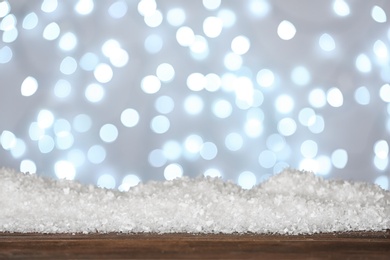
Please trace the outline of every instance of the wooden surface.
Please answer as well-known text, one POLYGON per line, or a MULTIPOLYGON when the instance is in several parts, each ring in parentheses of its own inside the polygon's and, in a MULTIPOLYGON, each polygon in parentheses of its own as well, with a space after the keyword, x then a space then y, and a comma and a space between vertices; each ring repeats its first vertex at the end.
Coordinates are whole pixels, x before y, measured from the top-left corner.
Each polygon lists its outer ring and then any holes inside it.
POLYGON ((208 259, 241 259, 245 258, 260 259, 332 259, 336 258, 345 259, 390 259, 390 231, 384 232, 360 232, 337 234, 321 234, 306 236, 260 235, 251 234, 236 235, 174 234, 90 234, 86 235, 58 234, 53 235, 31 234, 0 233, 0 258, 5 259, 20 258, 31 259, 37 258, 44 259, 61 259, 65 258, 80 259, 113 259, 146 258, 151 259, 160 258, 171 259, 178 258, 183 259, 187 258, 208 259))

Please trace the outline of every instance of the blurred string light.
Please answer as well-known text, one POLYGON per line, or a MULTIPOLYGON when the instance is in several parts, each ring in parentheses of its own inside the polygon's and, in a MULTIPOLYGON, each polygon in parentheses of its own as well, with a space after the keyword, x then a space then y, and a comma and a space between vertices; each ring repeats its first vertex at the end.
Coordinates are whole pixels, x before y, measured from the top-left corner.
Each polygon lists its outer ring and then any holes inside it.
MULTIPOLYGON (((78 168, 85 165, 108 166, 109 144, 120 145, 123 131, 145 127, 144 131, 155 136, 161 141, 157 146, 148 147, 146 162, 168 180, 183 176, 187 170, 187 163, 195 163, 203 166, 200 171, 204 176, 217 177, 229 177, 220 164, 226 154, 241 158, 251 144, 264 142, 255 150, 254 163, 247 167, 266 170, 266 174, 256 174, 251 170, 243 169, 236 173, 236 182, 247 190, 291 164, 327 176, 333 169, 345 169, 349 163, 349 150, 343 147, 329 151, 322 151, 320 136, 330 127, 327 111, 347 105, 347 91, 342 84, 318 86, 312 84, 317 76, 310 64, 300 60, 293 64, 287 76, 274 64, 261 61, 257 67, 250 64, 251 56, 261 54, 257 39, 245 30, 236 31, 235 25, 243 23, 242 16, 237 10, 219 0, 203 0, 201 7, 205 15, 193 20, 186 5, 161 8, 156 0, 142 0, 133 5, 123 0, 110 1, 105 11, 107 18, 119 22, 137 13, 142 17, 145 33, 136 40, 141 48, 134 48, 119 34, 103 35, 90 49, 83 47, 84 35, 54 18, 47 21, 46 16, 54 17, 62 3, 56 0, 44 0, 39 3, 40 12, 26 12, 23 17, 18 17, 11 10, 11 4, 7 1, 0 2, 0 26, 3 44, 0 48, 0 66, 7 66, 15 57, 18 48, 14 43, 31 32, 38 33, 41 38, 59 50, 55 65, 58 72, 52 84, 52 95, 65 103, 79 94, 84 95, 87 105, 97 107, 105 99, 111 103, 111 81, 137 62, 137 52, 142 52, 152 61, 139 76, 139 81, 133 86, 152 99, 150 106, 153 116, 146 115, 142 106, 132 103, 120 108, 112 108, 113 117, 102 124, 92 113, 79 111, 68 118, 51 107, 38 109, 36 120, 28 124, 28 139, 23 139, 10 130, 3 130, 0 137, 1 147, 10 153, 13 159, 20 160, 20 170, 32 173, 42 171, 33 159, 30 150, 31 140, 41 154, 61 154, 51 166, 58 178, 77 179, 78 168), (173 138, 171 134, 177 130, 176 117, 179 112, 190 118, 211 118, 222 125, 217 135, 198 131, 184 133, 184 139, 173 138), (186 62, 194 62, 194 66, 183 74, 182 63, 176 62, 177 47, 187 51, 189 57, 179 56, 186 62), (220 71, 205 70, 202 66, 210 61, 210 57, 222 67, 220 71), (287 80, 304 93, 301 98, 297 92, 288 92, 282 87, 287 80), (78 76, 92 77, 83 87, 73 83, 78 76), (85 144, 79 144, 79 139, 97 130, 97 135, 85 144), (168 38, 166 30, 173 30, 172 40, 168 38), (224 47, 218 52, 215 48, 215 42, 219 46, 224 47), (308 131, 309 135, 302 138, 302 131, 308 131), (183 91, 181 98, 177 98, 177 91, 183 91), (231 120, 231 124, 226 129, 224 124, 231 120), (239 124, 235 124, 237 117, 242 119, 239 124), (296 140, 295 149, 290 142, 296 140)), ((389 53, 389 37, 375 39, 349 61, 359 74, 370 75, 379 71, 383 83, 375 89, 367 83, 354 87, 353 99, 357 105, 366 106, 373 102, 378 96, 386 105, 390 116, 389 53)), ((141 182, 141 172, 128 173, 122 180, 113 170, 98 171, 97 185, 107 188, 116 188, 125 191, 141 182)), ((293 17, 283 17, 275 23, 272 32, 281 43, 300 42, 301 26, 293 17)), ((327 27, 327 31, 313 34, 313 42, 327 60, 333 59, 335 50, 342 51, 341 37, 327 27)), ((37 73, 26 73, 20 81, 20 94, 23 98, 33 100, 47 90, 46 84, 37 73)), ((253 20, 268 19, 273 13, 273 2, 265 0, 251 0, 246 3, 247 12, 253 20)), ((387 140, 381 139, 373 143, 373 167, 382 172, 388 169, 389 145, 387 140)), ((77 0, 73 5, 75 18, 86 16, 92 18, 101 12, 101 4, 92 0, 77 0)), ((342 0, 335 0, 328 6, 338 19, 352 19, 349 2, 342 0)), ((383 6, 373 5, 367 17, 379 26, 387 22, 387 10, 383 6)), ((374 181, 387 189, 390 181, 386 175, 376 176, 374 181)), ((390 117, 386 126, 390 133, 390 117)))

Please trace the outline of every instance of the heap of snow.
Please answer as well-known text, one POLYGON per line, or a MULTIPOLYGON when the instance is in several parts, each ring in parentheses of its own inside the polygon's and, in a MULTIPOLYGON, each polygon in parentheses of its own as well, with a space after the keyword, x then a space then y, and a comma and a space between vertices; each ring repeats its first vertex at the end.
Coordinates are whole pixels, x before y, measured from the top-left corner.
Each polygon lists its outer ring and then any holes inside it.
POLYGON ((248 233, 309 234, 322 232, 371 231, 382 231, 390 228, 390 193, 373 184, 343 181, 327 181, 311 173, 288 169, 249 190, 244 190, 238 185, 215 178, 200 177, 193 179, 185 177, 171 181, 140 184, 126 192, 105 189, 84 185, 73 181, 45 179, 35 174, 25 174, 0 167, 0 232, 76 233, 109 232, 134 233, 139 232, 174 233, 248 233))

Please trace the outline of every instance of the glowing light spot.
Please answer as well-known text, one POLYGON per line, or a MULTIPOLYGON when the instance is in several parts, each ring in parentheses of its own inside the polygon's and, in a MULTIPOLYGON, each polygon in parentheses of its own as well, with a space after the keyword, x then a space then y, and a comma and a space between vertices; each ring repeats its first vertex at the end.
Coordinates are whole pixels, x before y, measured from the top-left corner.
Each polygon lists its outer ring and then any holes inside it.
POLYGON ((389 153, 389 146, 386 140, 378 140, 374 145, 374 152, 377 157, 383 159, 387 158, 389 153))
POLYGON ((313 133, 318 134, 324 131, 325 126, 325 122, 323 117, 319 115, 315 115, 315 116, 310 117, 308 125, 309 130, 313 133))
POLYGON ((331 156, 331 159, 333 166, 339 169, 344 169, 348 161, 348 155, 346 150, 342 149, 338 149, 334 151, 331 156))
POLYGON ((297 66, 299 67, 294 68, 291 73, 291 79, 296 85, 303 86, 307 85, 310 81, 311 80, 311 76, 309 72, 306 67, 301 66, 297 66))
POLYGON ((95 164, 99 164, 103 162, 105 160, 106 156, 106 152, 105 148, 99 145, 94 145, 88 149, 87 156, 88 160, 92 163, 95 164))
POLYGON ((389 190, 389 177, 385 175, 384 175, 377 177, 374 182, 376 184, 380 186, 381 188, 385 190, 389 190))
POLYGON ((207 57, 209 51, 208 46, 207 40, 203 36, 197 35, 195 35, 194 40, 190 46, 191 54, 192 57, 198 60, 199 60, 203 59, 207 57))
POLYGON ((382 8, 378 6, 374 6, 371 11, 371 15, 374 20, 379 23, 385 23, 387 21, 387 17, 385 12, 382 8))
POLYGON ((37 141, 44 135, 45 131, 45 130, 39 127, 37 122, 33 122, 30 124, 29 131, 29 136, 31 140, 36 141, 37 141))
POLYGON ((51 127, 54 121, 54 116, 52 112, 48 110, 44 109, 38 113, 37 120, 38 126, 43 129, 45 129, 51 127))
POLYGON ((280 38, 284 40, 290 40, 294 37, 296 33, 296 29, 294 25, 290 22, 286 20, 283 20, 279 25, 277 29, 277 33, 280 38))
POLYGON ((308 99, 311 106, 315 108, 320 108, 326 105, 327 98, 325 92, 321 89, 317 88, 310 91, 308 99))
POLYGON ((69 32, 67 33, 66 33, 60 38, 59 45, 60 48, 65 51, 69 51, 73 49, 74 49, 77 44, 77 39, 75 35, 73 33, 69 32))
POLYGON ((113 18, 115 19, 119 19, 126 15, 128 8, 127 3, 121 0, 111 4, 111 5, 108 10, 109 15, 113 18))
POLYGON ((186 15, 183 9, 179 8, 173 8, 167 12, 167 20, 170 25, 175 26, 180 26, 184 23, 186 19, 186 15))
POLYGON ((247 53, 250 48, 250 42, 248 38, 244 36, 238 36, 234 38, 231 43, 231 48, 233 52, 239 55, 243 55, 243 54, 247 53))
POLYGON ((206 170, 203 175, 206 177, 216 178, 220 178, 222 177, 222 173, 217 169, 213 168, 210 168, 206 170))
POLYGON ((255 138, 261 135, 263 131, 263 126, 261 121, 257 119, 250 119, 246 121, 244 125, 244 130, 247 136, 251 138, 255 138))
POLYGON ((145 39, 144 46, 147 52, 151 53, 152 54, 158 53, 162 48, 163 46, 163 41, 160 36, 159 36, 155 34, 151 34, 145 39))
POLYGON ((172 164, 167 165, 164 170, 164 176, 166 180, 171 180, 182 177, 183 173, 183 169, 181 165, 176 163, 172 163, 172 164))
POLYGON ((74 180, 74 179, 76 175, 76 170, 74 166, 71 162, 63 160, 59 160, 61 161, 56 162, 54 168, 55 173, 58 178, 61 179, 74 180))
POLYGON ((385 102, 386 102, 390 103, 390 84, 384 84, 380 89, 379 95, 381 99, 385 102))
POLYGON ((2 18, 9 14, 9 13, 11 9, 10 5, 8 1, 3 1, 1 2, 0 3, 0 18, 2 18))
POLYGON ((130 188, 137 186, 141 181, 140 179, 137 175, 133 174, 128 174, 123 178, 122 183, 118 188, 119 191, 125 192, 130 190, 130 188))
POLYGON ((63 74, 67 75, 71 75, 72 74, 76 71, 77 67, 77 63, 75 59, 73 57, 69 57, 69 56, 63 59, 60 65, 60 70, 63 74))
POLYGON ((318 156, 316 160, 318 164, 318 168, 316 173, 320 175, 327 175, 329 174, 332 167, 331 159, 327 156, 318 156))
POLYGON ((214 92, 221 88, 221 79, 218 75, 213 73, 210 73, 205 76, 207 83, 205 87, 206 90, 210 92, 214 92))
POLYGON ((221 19, 223 24, 224 29, 225 28, 229 28, 235 24, 236 20, 236 16, 234 12, 230 10, 226 9, 225 9, 218 11, 217 17, 221 19))
POLYGON ((257 73, 256 78, 257 83, 262 87, 266 88, 270 87, 274 84, 275 78, 274 74, 271 70, 267 69, 262 69, 257 73))
POLYGON ((173 111, 174 107, 174 102, 172 98, 168 96, 161 96, 155 100, 155 107, 158 112, 163 114, 167 114, 173 111))
POLYGON ((164 154, 164 152, 160 149, 155 149, 149 153, 148 160, 149 164, 154 167, 160 167, 164 165, 167 161, 167 159, 164 154))
POLYGON ((144 16, 144 20, 145 24, 152 28, 158 27, 162 23, 163 19, 163 15, 162 14, 159 10, 155 10, 152 14, 144 16))
POLYGON ((20 172, 32 174, 35 174, 37 170, 36 164, 31 160, 25 159, 26 160, 22 160, 20 164, 20 172))
POLYGON ((114 189, 116 185, 116 183, 115 179, 112 175, 108 174, 104 174, 100 176, 97 181, 97 186, 101 188, 112 189, 114 189))
MULTIPOLYGON (((38 17, 35 12, 30 12, 32 13, 27 14, 23 20, 22 25, 23 28, 27 30, 31 30, 35 28, 37 26, 38 22, 38 17)), ((0 8, 1 10, 1 6, 0 8)))
POLYGON ((207 84, 208 84, 207 80, 203 74, 199 73, 192 73, 187 77, 187 81, 186 82, 189 89, 193 91, 200 91, 206 88, 207 84))
POLYGON ((5 43, 9 43, 13 42, 17 39, 18 35, 18 30, 16 28, 12 28, 14 29, 8 30, 3 32, 2 41, 5 43))
POLYGON ((130 108, 126 108, 128 109, 123 110, 121 114, 120 119, 123 125, 127 127, 133 127, 137 125, 140 117, 138 112, 134 109, 130 108))
POLYGON ((57 0, 44 0, 42 4, 41 5, 41 10, 44 12, 49 13, 53 12, 57 9, 58 5, 58 4, 57 0))
POLYGON ((347 3, 343 0, 335 0, 333 3, 333 9, 336 14, 340 16, 348 16, 350 13, 350 9, 347 3))
POLYGON ((16 144, 16 136, 10 131, 4 130, 1 134, 0 138, 0 142, 3 148, 3 149, 8 150, 12 149, 16 144))
POLYGON ((198 135, 190 135, 185 139, 184 146, 187 152, 188 151, 190 153, 197 153, 199 152, 201 148, 203 143, 203 139, 198 135))
POLYGON ((112 65, 119 68, 122 67, 123 67, 127 64, 129 59, 129 55, 128 55, 127 51, 124 50, 120 48, 118 49, 116 49, 115 52, 111 54, 109 58, 112 65))
POLYGON ((93 0, 79 0, 76 5, 75 4, 74 10, 81 15, 86 15, 90 14, 93 10, 94 8, 94 4, 93 0))
POLYGON ((33 77, 29 76, 22 82, 21 87, 21 94, 26 97, 31 96, 36 93, 36 92, 38 88, 38 83, 36 79, 33 77))
POLYGON ((289 136, 293 135, 296 131, 297 127, 297 125, 294 119, 290 118, 283 118, 278 122, 277 127, 279 133, 284 136, 289 136))
POLYGON ((188 46, 192 45, 195 40, 195 35, 193 31, 190 27, 184 26, 178 29, 176 33, 176 39, 178 43, 182 46, 188 46))
POLYGON ((24 155, 26 151, 26 145, 24 141, 18 138, 17 137, 15 145, 11 150, 11 154, 13 157, 13 158, 17 159, 24 155))
POLYGON ((64 119, 59 119, 54 122, 53 129, 56 136, 65 136, 69 135, 71 130, 71 126, 68 120, 64 119))
POLYGON ((370 94, 368 88, 364 86, 361 86, 355 90, 354 97, 357 103, 361 105, 368 105, 370 102, 370 94))
POLYGON ((201 112, 202 112, 204 104, 202 98, 196 95, 189 95, 184 101, 184 108, 187 113, 191 115, 195 115, 200 113, 201 112))
POLYGON ((249 171, 245 171, 241 173, 240 174, 238 178, 238 185, 239 185, 244 189, 250 189, 255 185, 257 180, 255 174, 249 171))
POLYGON ((171 65, 167 63, 163 63, 159 65, 156 70, 156 74, 159 79, 164 82, 169 82, 173 80, 175 75, 175 71, 172 65, 171 65))
POLYGON ((329 89, 327 93, 327 102, 333 107, 341 107, 343 104, 343 95, 341 91, 338 88, 334 87, 330 89, 329 89))
POLYGON ((101 83, 106 83, 110 81, 111 80, 113 76, 113 72, 111 68, 108 64, 102 63, 101 63, 97 65, 94 70, 94 75, 96 80, 101 83))
POLYGON ((110 56, 114 55, 117 50, 121 48, 119 43, 118 41, 113 39, 109 39, 103 44, 101 50, 104 55, 109 58, 110 56))
POLYGON ((12 58, 13 54, 11 49, 7 46, 3 46, 5 47, 0 48, 0 64, 4 64, 9 62, 12 58))
POLYGON ((44 154, 50 153, 53 149, 54 149, 55 145, 54 139, 50 136, 46 135, 42 135, 38 141, 38 147, 40 152, 44 154))
POLYGON ((171 141, 167 141, 163 146, 163 153, 166 158, 170 160, 176 160, 180 157, 182 152, 182 148, 180 144, 176 141, 169 140, 171 141))
POLYGON ((143 16, 149 16, 153 14, 157 9, 157 5, 155 1, 156 0, 141 0, 138 4, 137 9, 138 7, 138 12, 143 16))
POLYGON ((129 55, 126 51, 122 49, 118 41, 114 40, 115 39, 110 39, 103 44, 102 48, 102 52, 106 57, 110 59, 111 64, 116 67, 120 68, 126 65, 129 60, 129 55))
POLYGON ((220 18, 212 16, 206 18, 203 23, 203 30, 206 36, 207 36, 210 38, 215 38, 219 36, 221 34, 223 26, 223 22, 220 18))
POLYGON ((373 50, 375 54, 378 58, 380 60, 385 61, 383 62, 387 61, 389 54, 386 44, 382 41, 380 40, 376 40, 373 46, 373 50))
POLYGON ((99 62, 98 56, 96 54, 88 52, 89 53, 84 54, 80 60, 80 62, 79 63, 81 68, 86 71, 93 71, 96 67, 99 62))
POLYGON ((318 172, 319 166, 319 162, 317 160, 309 158, 306 158, 302 160, 299 165, 299 169, 306 170, 304 171, 318 172))
POLYGON ((389 163, 389 159, 387 157, 385 158, 381 158, 377 156, 375 156, 374 159, 374 164, 377 169, 382 171, 386 170, 386 167, 387 169, 389 163))
POLYGON ((80 133, 84 133, 90 130, 90 129, 92 125, 92 121, 90 117, 88 115, 84 114, 78 114, 73 120, 72 126, 74 130, 80 133))
POLYGON ((61 98, 65 98, 69 96, 72 88, 69 82, 65 80, 61 79, 60 80, 59 79, 54 87, 54 93, 56 97, 61 98))
POLYGON ((251 0, 249 6, 249 10, 255 15, 259 17, 263 17, 267 15, 270 12, 271 8, 269 3, 265 0, 251 0))
POLYGON ((266 140, 266 144, 268 149, 274 152, 279 152, 283 150, 285 148, 286 144, 285 138, 279 134, 273 134, 269 136, 268 136, 266 140))
POLYGON ((210 160, 214 159, 217 155, 218 151, 217 147, 214 143, 210 142, 207 142, 203 143, 199 152, 201 157, 206 160, 210 160))
POLYGON ((235 53, 231 52, 231 53, 226 54, 224 58, 224 65, 228 70, 233 71, 239 70, 242 67, 243 61, 241 56, 235 53))
POLYGON ((363 73, 367 73, 371 71, 372 67, 371 62, 367 55, 363 54, 360 54, 356 59, 355 64, 356 68, 361 72, 363 73))
POLYGON ((210 10, 214 10, 219 8, 221 4, 221 0, 202 0, 203 5, 206 9, 210 10))
POLYGON ((317 156, 318 148, 318 146, 316 142, 312 140, 306 140, 301 144, 300 148, 301 154, 306 158, 313 158, 317 156))
POLYGON ((289 113, 293 110, 294 106, 294 102, 293 98, 288 95, 282 95, 278 96, 275 102, 275 106, 279 113, 285 114, 289 113))
POLYGON ((102 100, 105 94, 105 90, 104 89, 101 85, 94 83, 92 83, 86 87, 85 94, 85 98, 86 96, 87 100, 94 103, 99 102, 102 100))
POLYGON ((118 135, 118 130, 116 126, 112 124, 105 124, 100 128, 99 135, 103 142, 109 143, 113 142, 117 139, 118 135))
POLYGON ((62 150, 66 150, 72 147, 74 143, 74 139, 73 135, 69 132, 62 132, 60 136, 59 134, 56 138, 56 145, 57 149, 62 150))
POLYGON ((240 134, 236 133, 231 133, 227 135, 225 139, 225 144, 226 148, 230 150, 231 151, 237 151, 242 148, 243 144, 243 138, 240 134))
POLYGON ((85 162, 86 158, 86 156, 84 152, 78 149, 73 149, 67 153, 67 160, 69 161, 77 167, 81 167, 85 162))
POLYGON ((230 116, 232 112, 233 109, 231 103, 226 100, 218 100, 213 104, 212 109, 212 110, 215 116, 219 118, 226 118, 230 116))
POLYGON ((161 86, 161 82, 157 76, 151 75, 147 75, 149 76, 144 77, 141 82, 141 88, 144 92, 148 94, 152 94, 156 93, 160 90, 161 86))
POLYGON ((300 123, 304 126, 308 126, 311 118, 314 116, 315 116, 315 111, 311 108, 303 108, 299 113, 298 118, 300 123))
POLYGON ((329 52, 334 50, 336 46, 333 37, 326 33, 325 33, 321 35, 319 40, 319 44, 322 50, 329 52))
POLYGON ((167 117, 162 115, 158 115, 151 120, 150 127, 152 130, 153 131, 158 134, 162 134, 168 131, 170 126, 170 122, 168 118, 167 117))
POLYGON ((15 15, 11 14, 8 14, 1 20, 0 25, 0 30, 4 31, 5 32, 13 30, 16 28, 17 19, 16 19, 15 15))
POLYGON ((261 152, 258 158, 258 161, 261 167, 268 169, 273 167, 275 164, 277 159, 275 154, 273 151, 267 150, 265 150, 261 152))
POLYGON ((60 28, 57 23, 53 22, 49 24, 44 28, 43 34, 43 38, 50 41, 57 39, 60 34, 60 28))

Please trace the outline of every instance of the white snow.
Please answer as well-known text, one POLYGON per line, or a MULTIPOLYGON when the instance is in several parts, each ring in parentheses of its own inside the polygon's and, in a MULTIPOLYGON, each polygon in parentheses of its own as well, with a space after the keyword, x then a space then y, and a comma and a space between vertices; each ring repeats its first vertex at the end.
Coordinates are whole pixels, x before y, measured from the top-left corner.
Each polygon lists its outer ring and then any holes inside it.
POLYGON ((14 232, 63 233, 122 232, 126 233, 143 232, 171 233, 175 232, 186 233, 248 233, 309 234, 321 232, 372 231, 390 229, 390 192, 370 183, 325 180, 312 173, 288 169, 272 177, 265 182, 249 190, 244 190, 240 186, 217 178, 203 177, 193 178, 183 177, 171 181, 140 184, 126 192, 105 189, 84 185, 73 181, 45 179, 35 174, 23 174, 10 169, 0 168, 0 232, 14 232))

